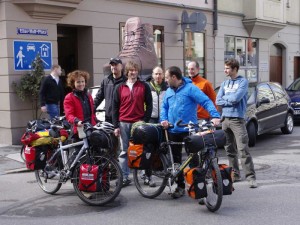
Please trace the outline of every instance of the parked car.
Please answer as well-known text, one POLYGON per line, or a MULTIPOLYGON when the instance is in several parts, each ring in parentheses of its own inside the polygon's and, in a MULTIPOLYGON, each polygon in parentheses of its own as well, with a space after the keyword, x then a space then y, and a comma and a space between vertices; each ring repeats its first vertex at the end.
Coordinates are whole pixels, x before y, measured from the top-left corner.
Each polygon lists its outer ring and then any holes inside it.
POLYGON ((287 92, 291 100, 291 105, 294 110, 294 120, 300 120, 300 78, 297 78, 287 89, 286 87, 286 92, 287 92))
MULTIPOLYGON (((293 115, 294 117, 294 111, 291 105, 290 98, 287 93, 281 85, 277 83, 273 82, 260 82, 258 83, 249 83, 248 94, 246 117, 246 125, 248 133, 249 139, 249 146, 251 147, 255 146, 256 142, 256 137, 267 132, 280 128, 283 134, 290 134, 293 132, 294 124, 293 115)), ((220 87, 216 87, 215 91, 218 92, 220 87)))
MULTIPOLYGON (((101 121, 105 121, 105 100, 103 100, 101 104, 97 107, 96 111, 96 115, 97 119, 101 121)), ((92 95, 93 99, 94 99, 100 87, 101 86, 93 86, 95 87, 90 87, 89 89, 89 93, 92 95)))

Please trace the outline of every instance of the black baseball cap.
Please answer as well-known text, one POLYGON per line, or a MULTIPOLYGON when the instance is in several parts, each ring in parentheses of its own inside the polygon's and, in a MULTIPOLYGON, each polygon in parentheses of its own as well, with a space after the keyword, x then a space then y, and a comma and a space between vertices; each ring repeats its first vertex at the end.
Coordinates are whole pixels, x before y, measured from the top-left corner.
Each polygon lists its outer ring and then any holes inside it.
POLYGON ((109 64, 122 64, 122 63, 121 59, 117 58, 111 58, 109 64))

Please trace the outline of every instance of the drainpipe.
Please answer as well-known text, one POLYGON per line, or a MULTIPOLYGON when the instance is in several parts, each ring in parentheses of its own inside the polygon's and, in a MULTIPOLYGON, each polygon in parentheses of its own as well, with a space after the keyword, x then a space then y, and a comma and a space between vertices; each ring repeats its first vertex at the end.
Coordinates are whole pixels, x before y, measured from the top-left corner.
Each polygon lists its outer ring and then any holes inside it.
POLYGON ((218 6, 217 1, 219 0, 214 0, 213 7, 213 68, 213 78, 214 80, 212 82, 216 88, 216 85, 216 54, 216 48, 215 50, 216 42, 216 37, 218 33, 218 6))
POLYGON ((213 11, 213 33, 214 37, 217 36, 218 30, 218 6, 217 1, 219 0, 214 0, 213 11))

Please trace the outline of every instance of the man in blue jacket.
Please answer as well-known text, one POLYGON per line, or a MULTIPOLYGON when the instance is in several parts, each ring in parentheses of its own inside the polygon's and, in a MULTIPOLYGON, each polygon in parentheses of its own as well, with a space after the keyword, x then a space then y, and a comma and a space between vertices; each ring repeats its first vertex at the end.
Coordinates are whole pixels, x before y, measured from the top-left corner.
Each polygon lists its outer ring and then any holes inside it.
POLYGON ((230 79, 223 82, 217 95, 216 104, 222 107, 222 117, 224 120, 222 123, 222 129, 224 130, 226 137, 226 142, 225 149, 229 160, 229 164, 233 167, 234 173, 233 181, 241 181, 238 158, 238 152, 240 153, 242 166, 244 170, 247 181, 248 180, 250 188, 257 188, 256 178, 253 161, 249 152, 248 141, 249 140, 244 118, 245 116, 247 104, 248 80, 243 77, 238 75, 239 63, 236 59, 230 59, 225 62, 225 67, 224 72, 230 79))
MULTIPOLYGON (((161 123, 164 128, 168 128, 169 123, 174 125, 174 128, 169 128, 169 138, 171 141, 182 142, 184 138, 188 135, 188 131, 183 127, 179 127, 175 124, 180 120, 185 124, 191 121, 196 124, 197 122, 197 106, 199 105, 203 107, 207 111, 208 111, 212 119, 212 122, 217 126, 220 122, 220 116, 213 103, 197 86, 193 85, 191 80, 183 77, 180 69, 176 66, 172 66, 166 70, 165 75, 165 79, 169 86, 164 97, 163 103, 161 111, 160 116, 161 123)), ((177 183, 177 187, 172 195, 173 198, 178 198, 184 195, 185 184, 183 174, 178 176, 177 183)), ((172 151, 175 163, 182 163, 182 146, 178 145, 172 145, 172 151)))

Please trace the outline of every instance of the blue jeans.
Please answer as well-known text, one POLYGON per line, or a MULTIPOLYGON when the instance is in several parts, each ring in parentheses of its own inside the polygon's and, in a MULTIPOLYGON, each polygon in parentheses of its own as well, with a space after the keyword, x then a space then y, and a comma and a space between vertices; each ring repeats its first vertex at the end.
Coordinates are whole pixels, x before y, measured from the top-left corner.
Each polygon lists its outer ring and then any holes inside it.
POLYGON ((132 125, 132 123, 120 122, 120 148, 121 152, 119 156, 119 164, 122 170, 123 174, 123 179, 127 179, 130 173, 130 169, 128 166, 128 158, 127 153, 129 145, 130 133, 132 125))
POLYGON ((59 110, 60 112, 59 108, 59 104, 46 104, 47 112, 49 115, 51 120, 52 119, 57 116, 59 116, 60 113, 59 110))

